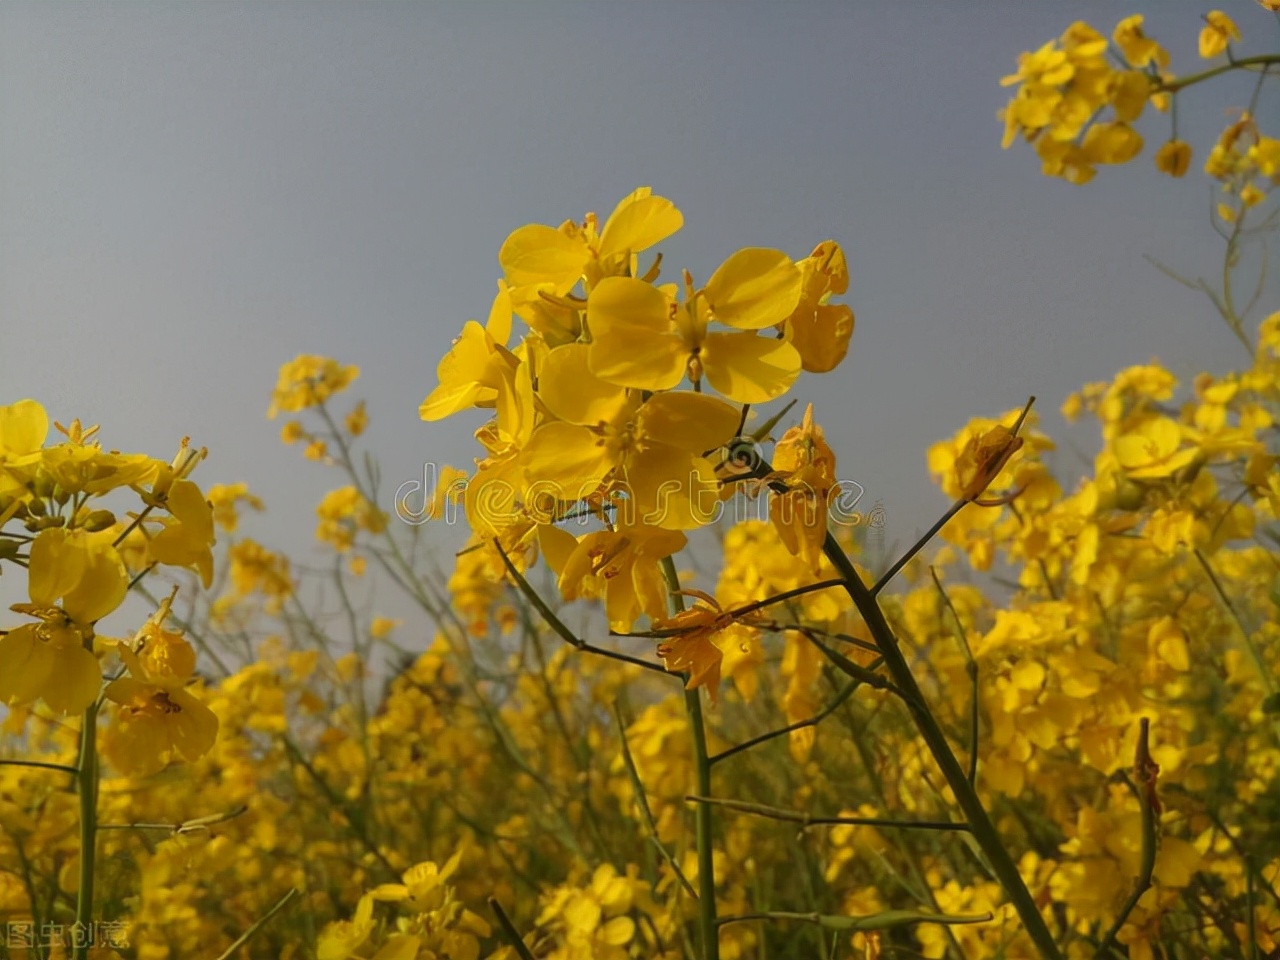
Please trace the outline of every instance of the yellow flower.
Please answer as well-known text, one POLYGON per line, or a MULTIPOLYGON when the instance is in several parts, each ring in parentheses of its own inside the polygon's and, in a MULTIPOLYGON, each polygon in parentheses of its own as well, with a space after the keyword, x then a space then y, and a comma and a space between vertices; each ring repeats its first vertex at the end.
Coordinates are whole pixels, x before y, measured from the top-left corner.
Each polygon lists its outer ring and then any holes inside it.
POLYGON ((842 249, 835 241, 829 240, 818 245, 809 257, 799 263, 802 277, 802 293, 795 310, 785 321, 783 328, 788 340, 799 352, 804 370, 817 373, 827 372, 835 368, 846 356, 856 320, 851 308, 844 304, 829 304, 832 295, 843 295, 847 290, 849 281, 847 263, 842 249))
POLYGON ((282 443, 289 445, 296 443, 306 436, 305 430, 299 421, 292 420, 285 423, 281 430, 280 438, 282 443))
POLYGON ((1196 452, 1194 448, 1181 448, 1182 432, 1177 423, 1166 417, 1150 417, 1114 440, 1114 451, 1118 462, 1131 478, 1157 478, 1169 476, 1195 459, 1196 452))
POLYGON ((347 415, 344 420, 347 431, 353 436, 360 436, 366 430, 369 420, 365 407, 365 403, 362 399, 347 415))
POLYGON ((370 626, 370 635, 376 639, 381 639, 390 635, 401 623, 402 621, 383 617, 375 617, 370 626))
POLYGON ((519 361, 477 321, 468 321, 437 369, 439 384, 422 404, 420 412, 423 420, 436 420, 473 406, 493 408, 505 375, 513 372, 519 361))
POLYGON ((214 523, 227 532, 233 532, 237 529, 239 517, 236 504, 243 503, 260 512, 264 509, 263 500, 249 492, 247 484, 240 482, 228 485, 218 484, 211 486, 207 492, 206 497, 212 509, 214 523))
POLYGON ((547 525, 539 529, 539 542, 550 567, 558 576, 559 589, 566 600, 576 600, 589 577, 604 580, 606 614, 613 630, 626 632, 642 614, 661 619, 667 612, 667 589, 660 566, 661 560, 683 549, 687 541, 683 533, 643 524, 622 524, 617 529, 589 533, 578 539, 562 529, 547 525))
POLYGON ((1201 58, 1210 59, 1226 51, 1231 40, 1240 41, 1241 37, 1239 29, 1229 16, 1222 11, 1214 10, 1204 15, 1205 23, 1199 34, 1199 54, 1201 58))
POLYGON ((653 195, 650 187, 640 187, 621 201, 598 233, 595 215, 589 213, 582 227, 567 221, 559 229, 537 223, 521 227, 509 236, 499 251, 499 261, 508 283, 514 288, 533 286, 554 296, 566 295, 585 275, 591 285, 606 276, 614 276, 629 272, 633 256, 674 234, 683 225, 683 216, 670 200, 653 195))
POLYGON ((1255 167, 1262 176, 1274 179, 1280 176, 1280 139, 1264 136, 1259 136, 1254 144, 1250 146, 1246 154, 1246 159, 1255 167))
POLYGON ((973 501, 977 499, 997 477, 1010 459, 1024 444, 1023 438, 1016 436, 1005 426, 997 424, 985 433, 970 440, 957 459, 956 468, 962 499, 973 501))
POLYGON ((95 535, 53 527, 40 533, 30 547, 28 588, 31 604, 15 604, 13 610, 36 617, 40 623, 22 625, 0 637, 0 703, 27 704, 41 698, 58 713, 80 713, 96 698, 101 682, 101 669, 91 649, 94 623, 120 606, 127 591, 128 575, 112 543, 113 535, 109 530, 95 535))
POLYGON ((213 569, 212 546, 215 542, 213 511, 209 503, 194 482, 180 479, 172 482, 164 502, 172 518, 162 520, 163 528, 148 540, 148 552, 152 562, 181 567, 191 567, 198 571, 206 589, 212 585, 213 569))
POLYGON ((1157 169, 1161 172, 1180 179, 1187 171, 1192 157, 1192 150, 1190 145, 1183 141, 1174 139, 1166 142, 1157 152, 1154 159, 1157 169))
POLYGON ((351 548, 357 529, 377 534, 386 528, 386 516, 364 498, 354 486, 349 485, 331 491, 324 496, 316 511, 319 521, 316 534, 317 539, 334 547, 342 553, 351 548))
POLYGON ((9 495, 21 490, 25 479, 12 476, 8 468, 29 466, 39 461, 44 443, 48 433, 49 421, 43 406, 34 400, 27 399, 8 406, 0 406, 0 495, 9 495))
POLYGON ((690 590, 681 592, 697 597, 698 601, 693 607, 679 612, 672 617, 654 620, 654 629, 671 634, 658 645, 658 654, 669 672, 686 672, 690 675, 685 689, 692 690, 705 685, 714 704, 718 699, 718 692, 724 658, 721 642, 717 642, 727 629, 741 622, 750 623, 759 618, 755 613, 737 616, 731 611, 725 612, 715 598, 701 591, 690 590))
POLYGON ((116 649, 131 675, 117 679, 107 686, 105 696, 117 705, 115 720, 103 738, 103 754, 122 774, 145 777, 162 769, 171 757, 180 756, 192 763, 211 750, 217 736, 219 720, 205 704, 185 689, 194 671, 195 653, 179 633, 163 630, 163 622, 168 613, 172 597, 146 623, 136 639, 142 643, 138 651, 123 643, 116 649))
POLYGON ((335 921, 326 925, 319 938, 317 946, 317 960, 348 960, 363 946, 373 932, 375 924, 373 917, 373 897, 366 895, 360 898, 354 917, 349 921, 335 921))
POLYGON ((721 394, 739 403, 764 403, 787 391, 802 367, 799 353, 787 342, 757 335, 754 331, 781 324, 794 310, 801 294, 801 272, 782 251, 750 247, 733 254, 717 269, 704 288, 695 292, 690 274, 685 273, 685 302, 678 302, 664 290, 630 277, 605 277, 592 290, 587 302, 587 321, 593 337, 588 358, 592 373, 610 383, 642 390, 669 390, 687 377, 696 384, 704 378, 721 394), (714 319, 740 332, 710 332, 707 325, 714 319))
POLYGON ((269 599, 268 608, 273 612, 279 609, 285 599, 292 595, 293 589, 288 558, 269 550, 252 540, 246 539, 233 544, 228 551, 231 581, 238 596, 246 596, 259 590, 269 599))
POLYGON ((526 503, 536 501, 533 491, 561 502, 575 502, 593 493, 610 474, 627 496, 625 507, 633 517, 669 529, 688 529, 708 523, 719 504, 719 486, 712 464, 702 455, 723 445, 736 433, 740 412, 724 401, 690 392, 659 393, 644 401, 635 391, 618 412, 607 420, 592 421, 590 397, 583 397, 577 409, 562 410, 567 420, 545 423, 534 432, 520 459, 527 479, 526 503))
POLYGON ((1126 18, 1118 23, 1113 34, 1113 39, 1116 45, 1132 67, 1144 67, 1153 62, 1162 67, 1168 66, 1169 56, 1167 52, 1159 43, 1145 35, 1143 29, 1144 17, 1140 13, 1126 18))
POLYGON ((322 404, 332 395, 345 389, 359 376, 359 368, 352 365, 343 366, 333 359, 314 355, 300 355, 281 367, 267 417, 274 419, 280 411, 295 412, 322 404))
POLYGON ((404 873, 400 884, 383 884, 370 891, 370 896, 377 901, 402 902, 416 912, 430 913, 440 909, 449 895, 451 889, 445 883, 460 866, 463 850, 458 850, 442 868, 430 861, 419 863, 404 873))
POLYGON ((1122 122, 1094 123, 1088 130, 1081 145, 1082 154, 1087 163, 1102 164, 1123 164, 1134 158, 1142 150, 1143 138, 1133 128, 1122 122))
POLYGON ((771 492, 769 507, 770 519, 788 550, 805 561, 815 573, 818 569, 828 528, 828 504, 836 484, 836 466, 835 455, 826 441, 822 428, 813 422, 813 404, 808 404, 801 425, 789 429, 777 444, 773 463, 774 473, 789 487, 786 493, 771 492))

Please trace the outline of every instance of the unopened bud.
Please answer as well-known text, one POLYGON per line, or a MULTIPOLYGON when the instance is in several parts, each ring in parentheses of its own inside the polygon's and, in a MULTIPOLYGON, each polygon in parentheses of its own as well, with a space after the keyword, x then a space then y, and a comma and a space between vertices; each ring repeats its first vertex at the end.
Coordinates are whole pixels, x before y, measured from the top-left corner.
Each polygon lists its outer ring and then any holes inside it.
POLYGON ((116 522, 116 517, 112 511, 104 509, 98 509, 89 513, 81 526, 88 532, 98 532, 112 527, 116 522))

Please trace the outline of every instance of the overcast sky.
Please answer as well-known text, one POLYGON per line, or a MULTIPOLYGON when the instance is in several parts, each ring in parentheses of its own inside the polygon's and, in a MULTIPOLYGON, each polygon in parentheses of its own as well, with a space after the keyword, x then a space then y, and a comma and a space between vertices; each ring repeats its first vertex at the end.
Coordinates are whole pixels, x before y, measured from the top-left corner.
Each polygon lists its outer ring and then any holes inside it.
MULTIPOLYGON (((1018 58, 1081 18, 1108 32, 1122 15, 1140 10, 1183 72, 1199 69, 1194 47, 1202 5, 1187 3, 735 3, 2 4, 0 22, 0 403, 34 396, 58 419, 101 422, 107 446, 170 456, 184 433, 211 450, 200 483, 247 481, 271 506, 251 530, 274 546, 309 551, 317 499, 337 478, 281 444, 265 414, 278 366, 301 352, 331 355, 363 369, 353 395, 369 399, 370 443, 390 481, 421 475, 424 461, 470 466, 479 412, 427 425, 417 407, 435 383, 435 366, 466 319, 487 316, 503 240, 517 226, 607 213, 634 187, 647 184, 683 209, 687 227, 664 246, 667 264, 702 278, 739 246, 778 246, 799 257, 828 237, 846 246, 857 327, 849 357, 836 374, 804 377, 792 395, 814 402, 847 477, 884 505, 889 539, 908 542, 947 505, 927 476, 925 449, 975 415, 996 415, 1037 394, 1047 429, 1058 430, 1058 406, 1074 388, 1156 355, 1182 377, 1239 363, 1241 352, 1204 300, 1156 272, 1144 254, 1196 275, 1220 272, 1221 244, 1206 222, 1212 190, 1199 167, 1230 106, 1246 101, 1251 81, 1233 76, 1183 97, 1180 123, 1198 156, 1185 182, 1154 172, 1149 155, 1168 134, 1168 117, 1144 118, 1148 155, 1081 188, 1044 178, 1029 147, 1000 150, 1001 79, 1018 58)), ((1245 31, 1244 51, 1276 42, 1276 20, 1251 2, 1221 3, 1245 31)))

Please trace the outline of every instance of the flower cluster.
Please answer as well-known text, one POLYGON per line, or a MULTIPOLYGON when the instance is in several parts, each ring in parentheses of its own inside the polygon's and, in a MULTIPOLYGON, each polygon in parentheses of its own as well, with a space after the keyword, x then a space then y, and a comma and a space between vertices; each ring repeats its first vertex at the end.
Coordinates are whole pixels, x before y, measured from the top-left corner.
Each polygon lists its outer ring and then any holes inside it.
MULTIPOLYGON (((672 202, 643 187, 623 199, 602 227, 593 213, 580 222, 522 227, 509 236, 498 254, 504 273, 485 325, 470 320, 438 367, 439 384, 421 405, 422 418, 433 421, 476 406, 495 413, 475 434, 485 450, 463 494, 477 549, 493 554, 493 543, 524 565, 534 544, 542 548, 565 600, 602 590, 610 623, 626 631, 642 616, 659 619, 667 615, 667 588, 660 565, 686 545, 686 532, 711 523, 738 481, 726 449, 743 431, 749 408, 783 397, 803 371, 830 372, 846 355, 855 320, 849 307, 831 301, 848 289, 848 270, 840 246, 827 240, 798 262, 779 249, 747 248, 731 254, 701 285, 685 270, 679 283, 659 283, 660 253, 645 266, 639 257, 682 227, 683 216, 672 202), (597 515, 603 529, 577 537, 554 523, 578 511, 597 515), (518 344, 512 343, 514 314, 528 327, 518 344)), ((813 562, 826 530, 826 500, 834 480, 834 459, 828 448, 816 464, 812 436, 821 436, 808 413, 803 437, 785 438, 773 483, 790 488, 777 494, 776 519, 792 548, 813 562)), ((696 686, 719 675, 710 664, 697 672, 696 686)), ((504 565, 495 557, 489 564, 500 576, 504 565)))

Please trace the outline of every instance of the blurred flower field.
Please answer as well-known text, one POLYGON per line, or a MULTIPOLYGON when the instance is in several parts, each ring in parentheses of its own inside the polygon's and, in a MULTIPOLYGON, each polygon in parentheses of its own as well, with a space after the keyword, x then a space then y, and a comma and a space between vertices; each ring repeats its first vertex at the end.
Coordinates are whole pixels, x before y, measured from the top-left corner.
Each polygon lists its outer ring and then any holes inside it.
MULTIPOLYGON (((422 512, 413 515, 380 474, 355 366, 306 353, 284 364, 265 412, 281 421, 281 439, 333 482, 313 514, 329 567, 306 567, 253 538, 262 502, 244 485, 204 485, 200 464, 218 454, 183 438, 173 458, 113 450, 110 424, 61 423, 35 398, 0 405, 0 571, 25 589, 0 629, 0 958, 293 958, 297 960, 802 960, 813 958, 1277 958, 1280 949, 1280 304, 1267 302, 1265 242, 1279 223, 1280 145, 1273 112, 1280 53, 1236 54, 1251 26, 1187 8, 1204 64, 1178 72, 1138 16, 1096 28, 1080 22, 1017 62, 1003 119, 1006 146, 1034 150, 1046 174, 1085 186, 1104 167, 1148 158, 1152 176, 1209 177, 1223 253, 1218 286, 1194 280, 1241 349, 1236 370, 1181 383, 1157 362, 1124 357, 1110 382, 1083 384, 1061 410, 1095 425, 1093 459, 1072 475, 1051 472, 1034 397, 965 420, 921 456, 954 506, 901 557, 880 556, 821 426, 826 412, 805 401, 810 376, 838 376, 854 345, 857 270, 836 239, 817 237, 808 252, 746 246, 701 278, 663 260, 660 246, 685 224, 678 201, 641 186, 600 216, 521 226, 500 247, 496 297, 464 326, 424 388, 421 419, 471 418, 479 448, 471 468, 442 467, 422 512), (1177 135, 1178 92, 1238 70, 1258 74, 1253 101, 1236 107, 1215 144, 1184 143, 1177 135), (118 637, 97 626, 134 596, 154 611, 118 637), (414 612, 393 620, 362 601, 372 580, 414 612), (1150 110, 1169 135, 1151 149, 1133 125, 1150 110), (459 551, 436 549, 455 519, 469 532, 459 551), (750 500, 761 515, 728 523, 729 506, 750 500)), ((1261 0, 1256 34, 1275 47, 1277 3, 1261 0)))

